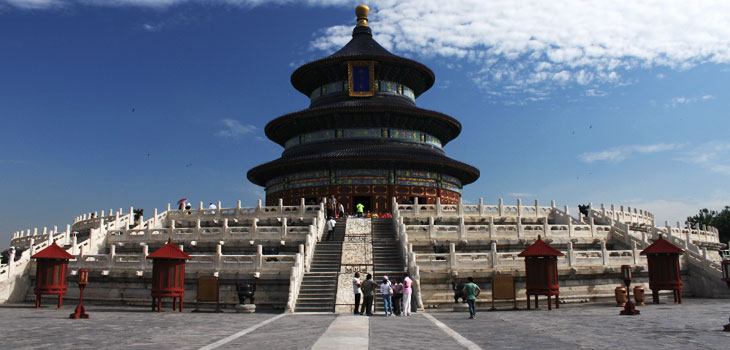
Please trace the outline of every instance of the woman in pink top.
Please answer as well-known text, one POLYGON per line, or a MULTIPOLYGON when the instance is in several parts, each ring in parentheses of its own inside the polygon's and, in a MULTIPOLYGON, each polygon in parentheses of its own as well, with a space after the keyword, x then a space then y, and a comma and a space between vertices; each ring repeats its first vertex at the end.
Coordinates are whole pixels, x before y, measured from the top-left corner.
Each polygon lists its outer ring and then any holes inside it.
POLYGON ((411 312, 411 302, 412 288, 413 282, 406 273, 404 276, 403 282, 402 295, 403 293, 402 301, 401 316, 410 316, 411 312))

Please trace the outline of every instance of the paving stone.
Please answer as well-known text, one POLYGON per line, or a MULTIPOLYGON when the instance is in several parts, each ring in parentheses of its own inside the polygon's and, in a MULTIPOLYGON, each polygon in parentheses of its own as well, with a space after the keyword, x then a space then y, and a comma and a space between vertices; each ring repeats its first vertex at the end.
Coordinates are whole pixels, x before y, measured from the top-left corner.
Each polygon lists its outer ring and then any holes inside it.
POLYGON ((721 331, 730 316, 730 301, 723 299, 684 299, 682 305, 665 304, 640 306, 641 316, 619 316, 620 308, 611 303, 565 304, 558 310, 547 311, 544 304, 540 310, 499 311, 495 312, 479 311, 476 320, 468 320, 468 313, 432 313, 437 319, 483 348, 522 348, 563 349, 567 348, 596 349, 612 347, 680 349, 715 349, 728 348, 730 333, 721 331))
POLYGON ((254 349, 258 350, 305 349, 310 349, 335 319, 336 315, 298 315, 288 315, 274 322, 260 328, 219 348, 220 349, 254 349))
MULTIPOLYGON (((544 306, 539 310, 502 311, 494 312, 479 311, 476 320, 468 320, 468 313, 438 312, 429 314, 483 349, 604 349, 609 347, 679 349, 727 349, 730 342, 730 332, 721 331, 730 316, 730 301, 723 299, 685 299, 683 305, 663 304, 640 307, 640 316, 618 316, 620 309, 611 303, 566 304, 549 312, 544 306)), ((262 314, 167 312, 157 313, 138 307, 91 306, 86 309, 92 315, 90 320, 71 320, 67 318, 74 308, 68 305, 60 310, 50 306, 37 309, 31 304, 0 305, 0 327, 3 331, 2 349, 198 349, 277 316, 273 314, 262 314)), ((338 316, 334 315, 295 315, 281 317, 223 345, 219 349, 310 349, 338 316)), ((421 314, 408 317, 391 317, 375 316, 368 318, 370 350, 393 346, 399 349, 463 349, 454 339, 421 314)))
POLYGON ((86 308, 91 318, 84 320, 72 320, 67 317, 75 310, 70 306, 59 309, 52 307, 44 307, 36 310, 32 304, 17 306, 0 305, 0 327, 3 331, 4 336, 2 348, 9 349, 176 349, 197 349, 246 328, 254 325, 274 316, 273 314, 262 314, 167 312, 158 313, 150 312, 148 308, 132 307, 114 307, 92 306, 86 308))
POLYGON ((461 347, 456 341, 439 328, 432 322, 419 314, 414 314, 407 317, 394 317, 374 316, 370 317, 370 330, 369 349, 374 350, 388 348, 405 350, 410 349, 460 349, 461 347))

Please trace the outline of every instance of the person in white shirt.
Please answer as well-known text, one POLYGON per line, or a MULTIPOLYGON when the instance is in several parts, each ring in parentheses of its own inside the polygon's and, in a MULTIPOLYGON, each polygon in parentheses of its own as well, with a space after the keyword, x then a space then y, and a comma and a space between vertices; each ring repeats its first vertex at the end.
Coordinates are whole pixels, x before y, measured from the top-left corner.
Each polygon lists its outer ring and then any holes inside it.
POLYGON ((409 277, 407 274, 404 275, 402 292, 403 294, 402 303, 401 316, 410 316, 411 312, 411 301, 413 281, 409 277))
POLYGON ((355 300, 354 309, 354 314, 358 314, 363 315, 361 314, 363 313, 358 311, 360 305, 361 295, 361 287, 362 283, 360 280, 360 274, 359 272, 355 272, 354 277, 352 281, 355 300))
POLYGON ((330 217, 327 222, 328 234, 325 240, 328 241, 332 238, 334 239, 334 231, 336 223, 337 222, 333 219, 335 218, 330 217))
MULTIPOLYGON (((217 207, 214 203, 210 202, 209 205, 208 209, 217 209, 217 207)), ((212 211, 211 214, 215 214, 215 211, 212 211)))
POLYGON ((383 298, 384 307, 385 315, 386 317, 390 316, 394 316, 393 314, 392 301, 391 297, 392 295, 392 286, 390 281, 389 281, 387 276, 384 276, 383 280, 380 286, 380 291, 383 298))

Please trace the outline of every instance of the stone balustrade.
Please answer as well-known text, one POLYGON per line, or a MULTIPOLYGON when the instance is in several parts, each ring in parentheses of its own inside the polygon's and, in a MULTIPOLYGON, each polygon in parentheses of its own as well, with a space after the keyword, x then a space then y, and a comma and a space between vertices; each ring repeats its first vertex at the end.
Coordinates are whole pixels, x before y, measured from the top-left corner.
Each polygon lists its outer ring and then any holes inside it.
POLYGON ((309 234, 317 231, 316 225, 302 226, 260 226, 255 224, 251 226, 240 226, 228 227, 227 219, 224 219, 222 227, 165 228, 109 230, 108 244, 149 243, 164 243, 171 237, 173 241, 188 243, 192 241, 201 242, 233 241, 280 242, 304 242, 309 234))
POLYGON ((39 228, 29 229, 22 231, 18 231, 12 234, 11 238, 10 245, 20 249, 28 249, 34 242, 49 241, 53 242, 57 240, 64 244, 68 244, 69 242, 71 230, 70 225, 66 225, 66 230, 62 232, 58 232, 58 227, 54 226, 52 230, 48 230, 47 227, 43 227, 40 231, 39 228))
MULTIPOLYGON (((191 255, 191 259, 186 262, 186 273, 250 274, 258 273, 269 274, 288 274, 297 261, 302 265, 302 257, 304 253, 304 246, 300 244, 300 252, 296 254, 282 255, 264 255, 262 245, 257 245, 257 254, 247 255, 222 255, 222 246, 218 245, 215 255, 191 255)), ((153 262, 146 258, 148 254, 148 247, 143 245, 143 252, 136 254, 116 254, 113 245, 108 254, 96 254, 80 255, 69 262, 69 270, 76 271, 83 268, 106 275, 112 273, 134 273, 140 277, 146 272, 151 274, 153 262)))
POLYGON ((413 217, 426 217, 430 216, 435 217, 532 217, 537 218, 550 216, 555 207, 553 201, 550 206, 540 206, 536 199, 534 206, 526 206, 522 205, 521 200, 517 199, 517 206, 504 205, 502 198, 498 198, 498 205, 484 205, 481 197, 478 205, 464 205, 460 199, 458 204, 441 204, 439 197, 436 204, 418 204, 417 197, 414 204, 398 204, 393 200, 394 216, 413 217))
POLYGON ((618 222, 639 225, 654 226, 654 215, 647 211, 635 208, 627 207, 625 210, 623 205, 617 208, 612 203, 608 209, 604 204, 600 204, 600 209, 596 210, 592 208, 592 204, 589 204, 591 213, 596 212, 607 218, 611 219, 618 222))
POLYGON ((282 200, 279 200, 279 205, 273 206, 263 206, 260 199, 256 207, 241 207, 241 201, 238 201, 236 208, 228 208, 208 209, 204 209, 201 201, 198 209, 182 210, 168 210, 167 216, 167 220, 186 221, 195 221, 199 220, 204 221, 222 220, 226 218, 239 220, 243 219, 282 218, 299 218, 324 216, 324 204, 312 205, 305 205, 303 198, 299 206, 284 206, 282 200))
POLYGON ((578 238, 597 238, 603 240, 607 239, 611 226, 605 225, 585 224, 574 224, 570 222, 564 225, 548 224, 546 219, 543 224, 522 224, 520 220, 515 224, 495 224, 491 216, 488 224, 464 224, 463 219, 459 225, 449 225, 435 224, 431 216, 428 225, 410 225, 402 224, 401 230, 408 236, 408 240, 412 243, 442 241, 459 242, 470 241, 484 241, 520 239, 536 240, 538 235, 547 238, 563 238, 567 239, 578 238))
MULTIPOLYGON (((488 272, 498 270, 524 270, 524 258, 517 255, 521 252, 498 252, 496 243, 492 243, 490 251, 482 252, 457 253, 455 244, 451 242, 448 253, 415 253, 415 262, 418 266, 421 273, 445 273, 454 274, 470 272, 488 272)), ((572 243, 568 243, 568 249, 562 253, 566 255, 558 258, 558 268, 587 267, 605 267, 618 268, 625 264, 646 266, 646 257, 640 255, 640 251, 637 244, 630 250, 607 250, 605 245, 602 241, 600 250, 574 250, 572 243)))
POLYGON ((719 231, 715 228, 710 226, 702 226, 702 228, 691 228, 688 223, 685 223, 685 227, 680 227, 680 222, 676 222, 676 227, 670 227, 666 221, 664 229, 663 227, 666 236, 677 237, 685 239, 689 235, 691 241, 696 244, 701 243, 720 243, 719 231))

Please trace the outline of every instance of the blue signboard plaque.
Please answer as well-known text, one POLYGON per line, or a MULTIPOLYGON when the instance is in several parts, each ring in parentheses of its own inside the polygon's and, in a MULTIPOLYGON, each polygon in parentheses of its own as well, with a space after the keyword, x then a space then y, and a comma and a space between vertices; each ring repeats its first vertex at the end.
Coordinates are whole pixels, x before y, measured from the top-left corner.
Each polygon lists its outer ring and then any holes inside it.
POLYGON ((375 91, 374 68, 374 61, 354 61, 352 62, 348 62, 348 75, 349 95, 362 97, 373 96, 375 91))

